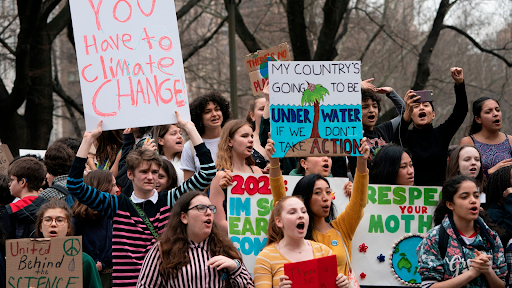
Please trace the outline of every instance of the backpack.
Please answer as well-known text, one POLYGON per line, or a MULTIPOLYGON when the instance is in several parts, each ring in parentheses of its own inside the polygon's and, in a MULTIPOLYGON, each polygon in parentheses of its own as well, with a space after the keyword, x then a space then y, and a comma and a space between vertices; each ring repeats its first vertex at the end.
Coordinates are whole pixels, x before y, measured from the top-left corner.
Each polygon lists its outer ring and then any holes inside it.
POLYGON ((53 185, 49 187, 57 190, 66 195, 66 197, 65 201, 70 209, 71 209, 76 200, 76 198, 72 195, 70 194, 68 190, 63 188, 63 187, 55 185, 53 185))

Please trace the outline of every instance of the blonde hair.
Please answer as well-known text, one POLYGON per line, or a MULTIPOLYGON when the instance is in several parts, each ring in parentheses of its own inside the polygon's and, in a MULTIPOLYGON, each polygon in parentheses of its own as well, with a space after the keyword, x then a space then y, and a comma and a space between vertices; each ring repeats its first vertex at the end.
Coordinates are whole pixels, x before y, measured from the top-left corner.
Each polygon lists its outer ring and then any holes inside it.
MULTIPOLYGON (((251 128, 251 125, 247 121, 238 119, 236 120, 231 120, 223 127, 222 132, 218 146, 218 149, 216 163, 216 169, 223 169, 232 170, 233 161, 232 160, 233 155, 232 151, 232 147, 227 144, 229 144, 229 140, 233 138, 236 132, 242 127, 246 125, 251 128)), ((249 166, 255 165, 255 161, 252 159, 252 155, 245 158, 245 163, 249 166)))

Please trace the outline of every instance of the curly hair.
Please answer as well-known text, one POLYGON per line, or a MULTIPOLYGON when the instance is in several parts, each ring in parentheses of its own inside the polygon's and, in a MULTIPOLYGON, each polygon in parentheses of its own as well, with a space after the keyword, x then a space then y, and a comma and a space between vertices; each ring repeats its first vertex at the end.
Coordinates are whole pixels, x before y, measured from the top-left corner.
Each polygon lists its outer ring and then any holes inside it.
MULTIPOLYGON (((246 125, 250 126, 245 120, 237 119, 228 122, 222 130, 222 133, 218 145, 218 149, 216 163, 216 167, 218 170, 223 169, 232 170, 232 166, 233 162, 232 159, 233 155, 232 150, 232 146, 229 146, 229 140, 233 138, 236 132, 242 127, 246 125)), ((253 159, 251 155, 245 158, 245 163, 249 166, 255 165, 255 161, 253 159)))
POLYGON ((230 103, 217 91, 213 91, 194 99, 190 104, 190 110, 191 120, 195 125, 199 134, 202 135, 206 132, 202 121, 202 117, 203 113, 209 102, 214 103, 218 105, 222 113, 223 117, 223 121, 221 127, 230 120, 231 116, 230 107, 230 103))
POLYGON ((511 174, 512 166, 505 166, 492 173, 489 178, 486 186, 487 202, 489 205, 493 203, 503 206, 504 204, 504 200, 503 193, 507 188, 511 187, 511 174))
POLYGON ((376 114, 379 114, 381 110, 381 97, 374 92, 373 90, 365 88, 363 88, 362 90, 361 88, 362 102, 365 102, 369 100, 370 99, 374 102, 376 102, 378 107, 378 113, 376 114))
MULTIPOLYGON (((168 280, 172 276, 176 276, 181 272, 181 268, 191 263, 188 253, 189 245, 189 239, 187 233, 187 225, 182 222, 181 217, 181 213, 188 213, 190 202, 198 196, 208 197, 204 193, 195 191, 184 194, 179 199, 173 207, 165 230, 159 239, 160 247, 160 254, 162 261, 159 268, 159 272, 163 274, 168 280)), ((236 259, 242 262, 242 259, 237 250, 224 232, 223 233, 214 221, 209 238, 209 250, 211 257, 222 255, 232 259, 236 259)))

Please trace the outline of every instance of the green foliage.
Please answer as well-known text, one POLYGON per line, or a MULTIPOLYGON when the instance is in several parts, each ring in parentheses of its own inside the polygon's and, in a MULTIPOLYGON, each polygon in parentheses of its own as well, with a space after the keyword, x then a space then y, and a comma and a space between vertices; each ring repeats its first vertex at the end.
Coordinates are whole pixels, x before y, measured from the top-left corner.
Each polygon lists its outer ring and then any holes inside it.
POLYGON ((306 105, 304 104, 313 105, 317 102, 323 101, 325 95, 329 94, 329 91, 320 84, 316 84, 315 86, 315 90, 313 92, 307 89, 303 92, 303 96, 301 100, 301 105, 306 105))

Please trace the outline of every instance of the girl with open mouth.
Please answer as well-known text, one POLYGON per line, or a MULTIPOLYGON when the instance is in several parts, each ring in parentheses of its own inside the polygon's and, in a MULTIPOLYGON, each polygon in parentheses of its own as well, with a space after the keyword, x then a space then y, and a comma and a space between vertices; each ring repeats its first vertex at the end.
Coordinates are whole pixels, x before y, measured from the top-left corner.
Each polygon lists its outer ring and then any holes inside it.
POLYGON ((481 97, 473 102, 472 113, 473 111, 473 120, 468 130, 469 136, 462 139, 459 145, 474 145, 482 154, 482 161, 483 171, 487 177, 497 170, 505 166, 512 165, 512 136, 500 132, 502 127, 502 114, 500 106, 497 100, 489 97, 481 97))
MULTIPOLYGON (((309 219, 305 235, 305 239, 315 241, 323 244, 330 248, 337 257, 338 271, 344 275, 348 275, 349 271, 348 262, 349 255, 345 252, 345 245, 350 252, 352 245, 351 240, 363 215, 363 210, 367 203, 368 177, 367 161, 370 151, 366 138, 362 138, 359 152, 364 155, 357 157, 357 166, 354 179, 353 190, 349 203, 346 207, 344 212, 337 214, 334 205, 332 205, 332 190, 327 179, 319 174, 311 174, 302 178, 295 187, 292 196, 299 196, 304 200, 304 204, 309 216, 309 219)), ((274 203, 278 203, 282 198, 286 196, 286 191, 281 171, 279 168, 279 159, 271 157, 275 153, 274 141, 269 138, 266 147, 266 151, 270 159, 270 182, 274 203)))
MULTIPOLYGON (((271 213, 268 225, 268 241, 266 246, 258 255, 255 265, 255 284, 259 287, 274 287, 287 288, 292 287, 293 283, 288 276, 284 275, 284 264, 309 260, 322 257, 328 256, 333 254, 332 250, 326 246, 320 243, 305 239, 308 230, 309 222, 309 216, 306 207, 299 196, 286 196, 278 201, 271 213)), ((339 273, 336 279, 336 285, 339 287, 348 287, 349 283, 347 278, 343 273, 339 273)))
POLYGON ((435 227, 430 230, 417 248, 417 254, 422 287, 436 288, 441 287, 505 287, 505 277, 507 273, 507 267, 504 255, 504 248, 497 233, 489 228, 479 216, 480 203, 478 187, 473 179, 464 175, 459 175, 447 180, 442 189, 442 197, 433 215, 435 227))
POLYGON ((195 191, 182 195, 172 209, 167 225, 159 240, 150 250, 144 260, 136 288, 207 287, 215 288, 228 287, 254 287, 252 279, 243 262, 239 253, 225 233, 220 230, 213 216, 217 211, 217 207, 211 204, 210 200, 204 193, 195 191))
MULTIPOLYGON (((36 229, 35 230, 37 238, 50 238, 70 236, 74 235, 73 221, 72 217, 73 213, 66 202, 62 200, 53 199, 41 206, 41 207, 37 214, 37 218, 35 224, 36 229)), ((94 260, 86 253, 82 252, 83 276, 83 288, 95 288, 102 287, 102 283, 94 260)))

